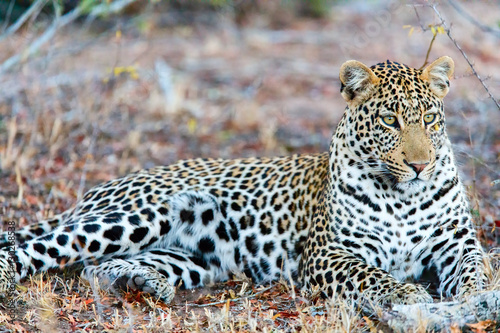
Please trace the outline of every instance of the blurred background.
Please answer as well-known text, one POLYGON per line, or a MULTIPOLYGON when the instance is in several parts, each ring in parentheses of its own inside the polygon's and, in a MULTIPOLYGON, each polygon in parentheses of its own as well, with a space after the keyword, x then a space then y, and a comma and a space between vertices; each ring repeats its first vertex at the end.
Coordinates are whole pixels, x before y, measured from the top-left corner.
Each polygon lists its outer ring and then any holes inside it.
POLYGON ((0 214, 4 220, 13 219, 22 226, 70 208, 83 193, 93 185, 139 169, 195 157, 225 158, 280 155, 325 151, 346 104, 339 93, 338 71, 343 62, 352 58, 370 65, 390 59, 418 68, 442 55, 449 55, 455 60, 456 68, 449 95, 445 99, 448 131, 454 145, 482 239, 489 248, 498 245, 500 221, 500 169, 500 110, 489 95, 500 98, 500 2, 440 1, 435 2, 291 0, 207 0, 189 1, 5 0, 0 2, 0 185, 0 214), (487 87, 489 94, 473 72, 457 45, 462 49, 487 87))

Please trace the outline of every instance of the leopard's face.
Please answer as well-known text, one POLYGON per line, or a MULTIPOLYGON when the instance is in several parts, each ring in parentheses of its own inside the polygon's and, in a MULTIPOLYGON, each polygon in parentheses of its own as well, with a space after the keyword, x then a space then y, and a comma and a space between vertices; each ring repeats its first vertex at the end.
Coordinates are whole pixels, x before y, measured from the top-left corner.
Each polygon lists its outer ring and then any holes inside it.
POLYGON ((346 143, 353 154, 357 156, 362 163, 366 163, 374 172, 392 180, 396 187, 403 189, 420 187, 432 178, 438 158, 437 153, 446 140, 445 123, 442 98, 446 95, 453 66, 451 59, 444 56, 422 71, 389 61, 368 68, 360 63, 354 62, 343 66, 344 72, 340 72, 343 84, 342 93, 348 104, 346 112, 346 143))

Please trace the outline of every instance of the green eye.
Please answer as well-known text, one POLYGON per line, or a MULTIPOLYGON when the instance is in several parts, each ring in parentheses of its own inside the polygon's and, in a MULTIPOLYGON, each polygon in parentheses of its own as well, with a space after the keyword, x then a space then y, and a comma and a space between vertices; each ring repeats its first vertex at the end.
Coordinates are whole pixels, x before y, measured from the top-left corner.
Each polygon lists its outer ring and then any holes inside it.
POLYGON ((390 126, 394 126, 396 123, 396 117, 394 116, 386 116, 382 118, 382 120, 386 125, 390 126))
POLYGON ((423 117, 425 123, 428 124, 432 123, 436 118, 436 114, 428 114, 423 117))

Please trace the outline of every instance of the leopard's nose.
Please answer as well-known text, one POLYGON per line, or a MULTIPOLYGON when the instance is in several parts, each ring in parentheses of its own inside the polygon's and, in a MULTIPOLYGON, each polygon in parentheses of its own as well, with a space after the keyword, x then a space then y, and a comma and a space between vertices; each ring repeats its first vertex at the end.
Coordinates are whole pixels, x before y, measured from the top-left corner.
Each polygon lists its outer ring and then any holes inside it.
POLYGON ((426 163, 409 163, 408 165, 416 172, 417 176, 422 172, 429 163, 428 162, 426 163))
POLYGON ((416 172, 417 176, 424 170, 427 165, 429 165, 429 162, 424 162, 420 161, 416 162, 409 162, 405 159, 402 161, 416 172))

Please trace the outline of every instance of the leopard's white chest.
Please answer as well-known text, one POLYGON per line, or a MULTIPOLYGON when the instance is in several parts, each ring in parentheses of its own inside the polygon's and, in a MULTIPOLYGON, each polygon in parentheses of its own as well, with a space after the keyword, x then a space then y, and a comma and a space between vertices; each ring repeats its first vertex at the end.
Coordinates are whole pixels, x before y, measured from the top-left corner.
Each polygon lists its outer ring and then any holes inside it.
POLYGON ((422 259, 429 255, 437 241, 433 234, 442 222, 446 220, 447 210, 452 199, 457 196, 457 190, 451 191, 445 196, 436 199, 436 194, 442 187, 443 179, 434 179, 434 183, 418 183, 409 188, 403 195, 396 191, 386 190, 376 187, 368 181, 357 181, 356 170, 350 172, 350 178, 343 183, 344 189, 338 189, 342 182, 337 185, 336 210, 333 226, 337 230, 339 244, 348 250, 364 258, 367 263, 383 269, 401 281, 411 277, 418 278, 424 270, 422 259))

